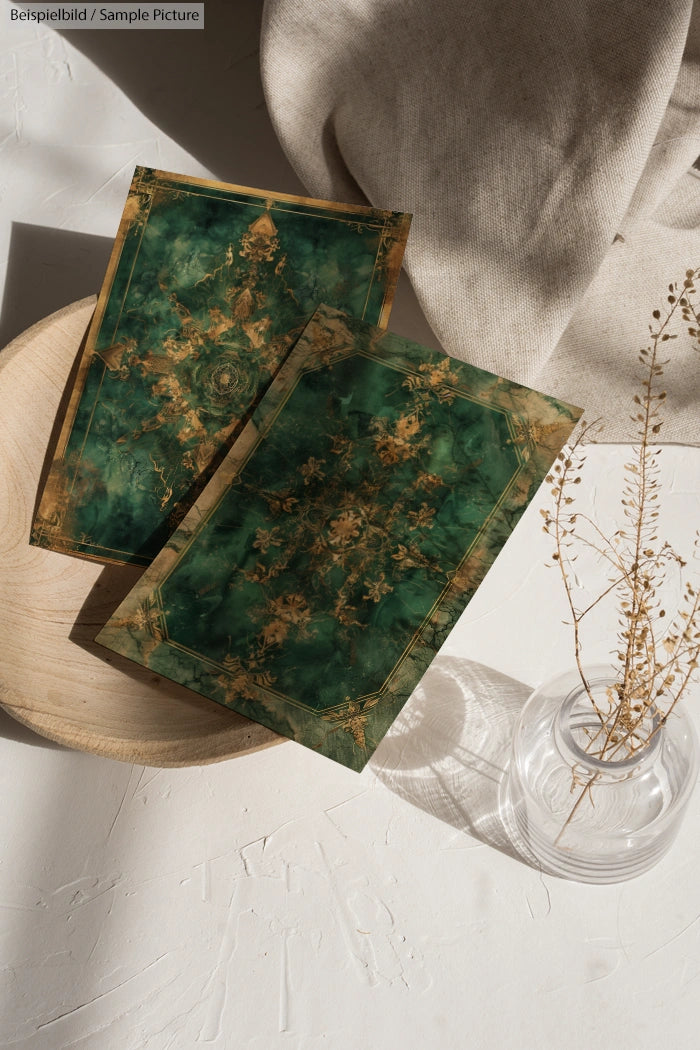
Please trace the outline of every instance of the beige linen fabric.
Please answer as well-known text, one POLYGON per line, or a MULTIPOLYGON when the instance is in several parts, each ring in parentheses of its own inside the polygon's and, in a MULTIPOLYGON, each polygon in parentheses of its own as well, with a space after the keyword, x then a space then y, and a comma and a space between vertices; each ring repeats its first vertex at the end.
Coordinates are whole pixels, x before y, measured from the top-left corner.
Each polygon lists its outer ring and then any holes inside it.
MULTIPOLYGON (((700 263, 700 180, 688 172, 700 148, 700 1, 606 0, 266 0, 261 44, 262 76, 272 120, 287 155, 311 194, 414 213, 405 264, 424 313, 446 352, 584 406, 590 416, 604 416, 608 441, 632 437, 628 417, 635 386, 637 351, 645 342, 652 308, 663 305, 667 284, 700 263)), ((670 400, 665 440, 700 442, 700 360, 687 341, 678 339, 666 377, 670 400)))

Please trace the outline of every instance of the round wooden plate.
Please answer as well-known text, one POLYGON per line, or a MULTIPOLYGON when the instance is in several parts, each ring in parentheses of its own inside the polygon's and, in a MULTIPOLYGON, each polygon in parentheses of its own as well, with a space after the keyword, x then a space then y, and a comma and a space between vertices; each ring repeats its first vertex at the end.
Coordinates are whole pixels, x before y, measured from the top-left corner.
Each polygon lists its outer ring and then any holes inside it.
POLYGON ((71 305, 33 326, 0 352, 0 703, 14 718, 46 737, 67 746, 121 760, 157 766, 184 766, 221 760, 265 747, 283 739, 272 731, 129 662, 94 643, 94 636, 143 571, 129 566, 107 566, 30 546, 28 536, 57 421, 62 413, 65 386, 94 309, 95 297, 71 305))

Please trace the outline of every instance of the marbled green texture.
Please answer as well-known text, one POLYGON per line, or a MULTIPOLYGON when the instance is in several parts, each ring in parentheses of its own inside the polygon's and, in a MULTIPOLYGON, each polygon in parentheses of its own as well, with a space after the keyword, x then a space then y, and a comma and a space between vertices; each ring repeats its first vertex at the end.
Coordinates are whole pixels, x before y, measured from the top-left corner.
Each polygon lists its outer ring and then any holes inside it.
POLYGON ((354 315, 376 323, 387 319, 408 228, 406 215, 262 195, 142 169, 134 177, 114 255, 80 375, 83 386, 65 430, 65 444, 55 462, 33 529, 32 543, 106 560, 149 563, 182 517, 256 403, 319 302, 325 300, 354 315))
POLYGON ((576 422, 577 410, 323 307, 318 311, 214 478, 179 529, 98 638, 105 645, 353 768, 361 768, 402 706, 486 572, 576 422))

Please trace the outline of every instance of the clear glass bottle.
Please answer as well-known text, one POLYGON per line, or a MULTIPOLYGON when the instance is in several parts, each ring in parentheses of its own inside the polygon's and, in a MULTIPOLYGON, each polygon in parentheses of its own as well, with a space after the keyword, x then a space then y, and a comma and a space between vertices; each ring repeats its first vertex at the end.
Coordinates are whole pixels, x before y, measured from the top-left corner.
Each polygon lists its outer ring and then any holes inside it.
MULTIPOLYGON (((698 748, 696 735, 681 702, 663 725, 657 725, 649 744, 628 756, 607 760, 594 757, 584 750, 587 739, 600 730, 600 722, 575 670, 541 685, 526 702, 516 729, 503 792, 504 820, 547 872, 584 882, 605 883, 629 879, 649 869, 666 853, 675 837, 698 776, 698 748)), ((616 679, 612 668, 602 666, 584 671, 591 690, 602 700, 616 679)))

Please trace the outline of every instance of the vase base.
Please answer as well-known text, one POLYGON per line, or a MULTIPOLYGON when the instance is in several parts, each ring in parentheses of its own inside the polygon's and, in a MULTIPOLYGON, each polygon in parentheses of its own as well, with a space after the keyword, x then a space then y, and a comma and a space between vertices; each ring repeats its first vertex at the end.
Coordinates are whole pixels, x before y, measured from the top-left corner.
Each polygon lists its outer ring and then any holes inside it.
POLYGON ((525 808, 521 800, 513 798, 513 779, 507 766, 499 791, 499 814, 512 846, 524 862, 543 873, 567 880, 590 884, 605 885, 631 880, 649 871, 668 851, 673 841, 668 838, 651 844, 649 849, 640 854, 638 847, 622 853, 615 857, 582 855, 571 849, 561 848, 537 835, 536 831, 529 825, 525 808))

